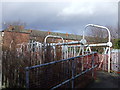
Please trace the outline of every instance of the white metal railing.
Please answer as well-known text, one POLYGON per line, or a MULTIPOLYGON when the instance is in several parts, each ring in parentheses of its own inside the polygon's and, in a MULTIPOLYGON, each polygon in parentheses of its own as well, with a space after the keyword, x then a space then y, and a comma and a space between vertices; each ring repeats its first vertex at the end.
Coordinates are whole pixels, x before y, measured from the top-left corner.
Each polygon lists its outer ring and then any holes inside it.
MULTIPOLYGON (((108 48, 105 49, 108 49, 106 51, 108 50, 108 72, 110 72, 110 58, 111 56, 110 56, 110 47, 112 47, 112 43, 111 43, 111 35, 110 35, 110 30, 107 27, 101 26, 100 25, 89 24, 85 26, 85 31, 87 27, 91 26, 91 27, 97 27, 98 28, 104 29, 107 30, 108 33, 108 42, 103 44, 95 44, 93 46, 108 46, 108 48)), ((83 40, 85 38, 85 35, 84 35, 84 30, 83 30, 83 40)), ((92 45, 91 45, 92 46, 92 45)))
MULTIPOLYGON (((62 47, 63 60, 65 57, 68 58, 68 53, 70 53, 75 54, 72 56, 79 56, 81 52, 83 56, 85 53, 83 52, 87 51, 91 52, 91 48, 89 47, 96 47, 98 46, 105 47, 104 54, 108 54, 108 72, 110 72, 110 56, 111 58, 110 53, 110 47, 112 47, 111 38, 110 31, 107 27, 91 24, 89 24, 85 26, 85 31, 87 27, 92 26, 90 27, 95 27, 107 30, 108 34, 108 42, 104 43, 92 44, 87 44, 87 40, 86 42, 84 32, 83 30, 83 37, 81 41, 64 42, 64 39, 60 36, 49 35, 45 37, 44 42, 44 44, 38 42, 34 42, 35 45, 34 45, 35 48, 41 48, 46 44, 47 40, 49 37, 54 38, 60 38, 62 39, 62 43, 58 42, 60 43, 50 43, 50 47, 51 45, 54 49, 54 53, 56 56, 55 51, 55 47, 59 45, 60 46, 62 47), (75 51, 78 50, 78 52, 75 51)), ((33 45, 32 44, 34 43, 32 43, 28 43, 29 46, 31 44, 31 49, 33 46, 33 45)))

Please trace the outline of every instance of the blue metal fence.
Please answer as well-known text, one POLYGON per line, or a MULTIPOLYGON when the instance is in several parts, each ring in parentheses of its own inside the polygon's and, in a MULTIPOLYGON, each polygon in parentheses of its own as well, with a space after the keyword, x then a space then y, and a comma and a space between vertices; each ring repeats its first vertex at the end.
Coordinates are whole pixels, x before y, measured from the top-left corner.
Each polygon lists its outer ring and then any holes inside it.
POLYGON ((75 88, 75 81, 76 83, 75 79, 76 79, 80 76, 91 71, 91 78, 94 74, 94 70, 97 66, 97 64, 95 64, 95 56, 96 52, 92 52, 92 53, 87 54, 74 57, 66 59, 55 61, 43 64, 33 66, 29 67, 27 67, 25 68, 26 72, 26 88, 47 88, 54 89, 62 86, 66 84, 68 84, 66 85, 70 87, 68 88, 75 88), (90 55, 92 55, 91 60, 90 67, 88 68, 84 68, 82 71, 81 68, 82 64, 83 64, 85 63, 81 63, 82 59, 82 57, 85 57, 90 55))

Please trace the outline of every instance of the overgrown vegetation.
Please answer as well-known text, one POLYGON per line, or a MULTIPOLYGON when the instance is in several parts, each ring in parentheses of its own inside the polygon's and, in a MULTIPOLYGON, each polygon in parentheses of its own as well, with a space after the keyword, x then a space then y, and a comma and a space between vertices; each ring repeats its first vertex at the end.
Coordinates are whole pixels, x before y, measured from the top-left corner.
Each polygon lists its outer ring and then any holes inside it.
POLYGON ((120 39, 114 39, 113 42, 113 48, 116 49, 120 49, 120 39))

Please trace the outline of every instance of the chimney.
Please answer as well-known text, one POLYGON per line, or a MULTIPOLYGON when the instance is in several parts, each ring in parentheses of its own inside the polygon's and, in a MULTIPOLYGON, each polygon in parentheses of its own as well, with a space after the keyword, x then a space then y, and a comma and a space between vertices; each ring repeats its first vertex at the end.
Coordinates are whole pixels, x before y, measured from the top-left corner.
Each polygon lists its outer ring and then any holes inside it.
POLYGON ((19 26, 19 29, 22 30, 24 29, 24 26, 20 25, 22 26, 19 26))
POLYGON ((14 30, 14 26, 10 25, 8 26, 8 30, 14 30))
POLYGON ((48 31, 48 35, 52 32, 48 31))
POLYGON ((66 37, 68 37, 68 33, 66 33, 66 37))
POLYGON ((32 32, 31 28, 30 30, 28 30, 29 33, 33 33, 32 32))

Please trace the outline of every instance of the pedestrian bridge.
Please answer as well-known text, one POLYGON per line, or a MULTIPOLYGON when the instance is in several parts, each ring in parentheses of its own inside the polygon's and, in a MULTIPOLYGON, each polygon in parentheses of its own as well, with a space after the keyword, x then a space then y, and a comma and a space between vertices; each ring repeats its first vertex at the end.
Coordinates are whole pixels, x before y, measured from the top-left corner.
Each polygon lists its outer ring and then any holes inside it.
MULTIPOLYGON (((5 51, 3 51, 2 70, 2 87, 5 88, 47 88, 51 89, 64 88, 84 88, 94 80, 98 81, 103 79, 100 79, 105 77, 98 76, 102 74, 97 71, 101 71, 100 70, 108 72, 110 75, 111 69, 111 56, 110 52, 112 44, 111 41, 110 32, 108 28, 101 26, 91 24, 87 24, 85 28, 85 30, 88 26, 100 28, 107 30, 108 34, 108 42, 95 44, 87 44, 86 39, 85 41, 84 31, 83 33, 83 37, 81 41, 68 42, 64 42, 64 40, 62 37, 58 36, 49 35, 45 37, 44 42, 45 43, 42 43, 35 41, 34 42, 18 44, 16 48, 12 51, 12 47, 10 44, 9 50, 5 51), (91 50, 91 47, 99 47, 97 46, 103 47, 105 48, 103 54, 100 54, 91 50), (63 43, 47 43, 47 38, 61 38, 62 42, 63 43)), ((103 75, 106 76, 108 75, 103 75)), ((91 87, 92 89, 92 84, 91 87)))

